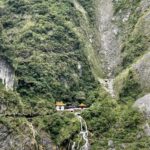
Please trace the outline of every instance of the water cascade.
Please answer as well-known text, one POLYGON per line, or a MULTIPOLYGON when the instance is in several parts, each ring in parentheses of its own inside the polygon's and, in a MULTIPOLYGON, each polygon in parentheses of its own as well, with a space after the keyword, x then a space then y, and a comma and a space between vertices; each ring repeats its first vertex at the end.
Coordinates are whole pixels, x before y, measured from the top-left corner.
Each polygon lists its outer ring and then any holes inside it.
POLYGON ((75 150, 76 142, 73 142, 73 144, 71 150, 75 150))
MULTIPOLYGON (((81 146, 80 150, 89 150, 90 145, 89 142, 88 135, 88 131, 86 121, 78 114, 80 113, 75 113, 75 115, 80 122, 81 126, 80 134, 85 143, 83 144, 85 145, 81 146)), ((72 150, 75 150, 75 147, 76 143, 74 142, 73 141, 72 150)), ((79 145, 78 148, 76 149, 79 149, 79 145)))

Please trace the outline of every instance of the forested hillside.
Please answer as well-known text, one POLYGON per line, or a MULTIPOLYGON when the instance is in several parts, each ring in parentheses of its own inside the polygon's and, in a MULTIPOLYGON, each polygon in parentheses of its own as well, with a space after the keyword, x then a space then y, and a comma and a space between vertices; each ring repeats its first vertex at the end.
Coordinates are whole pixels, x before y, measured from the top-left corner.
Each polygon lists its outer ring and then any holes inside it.
POLYGON ((146 0, 106 0, 4 0, 0 0, 0 103, 0 149, 5 150, 53 150, 57 149, 64 150, 109 150, 148 150, 150 146, 149 108, 150 76, 150 2, 146 0), (81 103, 88 108, 80 112, 81 117, 77 114, 73 112, 55 110, 55 104, 60 101, 64 102, 66 108, 70 106, 78 107, 81 103), (145 96, 136 108, 132 106, 143 96, 145 96), (82 129, 86 131, 85 135, 82 129))

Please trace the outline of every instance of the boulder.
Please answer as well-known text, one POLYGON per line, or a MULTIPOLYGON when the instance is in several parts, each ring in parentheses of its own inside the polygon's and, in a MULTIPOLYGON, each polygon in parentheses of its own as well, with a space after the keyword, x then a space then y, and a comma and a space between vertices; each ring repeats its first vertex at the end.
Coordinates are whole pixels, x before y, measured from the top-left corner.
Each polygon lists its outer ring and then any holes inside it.
POLYGON ((139 111, 143 112, 146 116, 146 117, 150 118, 150 93, 142 97, 137 100, 136 101, 133 106, 134 107, 138 108, 139 110, 139 111))

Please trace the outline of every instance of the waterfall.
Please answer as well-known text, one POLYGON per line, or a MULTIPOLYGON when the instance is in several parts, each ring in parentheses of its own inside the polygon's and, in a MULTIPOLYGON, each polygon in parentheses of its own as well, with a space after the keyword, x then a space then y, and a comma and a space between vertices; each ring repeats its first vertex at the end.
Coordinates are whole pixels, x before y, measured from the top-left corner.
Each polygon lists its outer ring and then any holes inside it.
POLYGON ((73 144, 71 150, 75 150, 76 142, 73 142, 73 144))
MULTIPOLYGON (((89 143, 88 134, 88 130, 86 122, 79 114, 80 113, 75 113, 75 115, 80 122, 80 126, 81 124, 80 129, 80 134, 85 143, 83 144, 85 145, 81 146, 80 150, 89 150, 90 144, 89 143)), ((72 146, 72 150, 75 150, 75 147, 76 143, 74 142, 72 146)))

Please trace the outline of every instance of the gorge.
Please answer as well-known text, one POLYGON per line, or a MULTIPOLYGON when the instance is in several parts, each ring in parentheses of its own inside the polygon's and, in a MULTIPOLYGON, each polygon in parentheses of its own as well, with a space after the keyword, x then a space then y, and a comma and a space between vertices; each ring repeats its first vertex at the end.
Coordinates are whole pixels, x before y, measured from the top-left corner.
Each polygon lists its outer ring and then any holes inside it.
POLYGON ((150 0, 0 0, 0 150, 104 150, 149 150, 150 146, 150 122, 149 113, 150 107, 149 103, 150 99, 150 91, 150 0), (80 112, 56 111, 55 107, 56 103, 62 101, 65 107, 75 107, 84 104, 88 107, 80 112))

